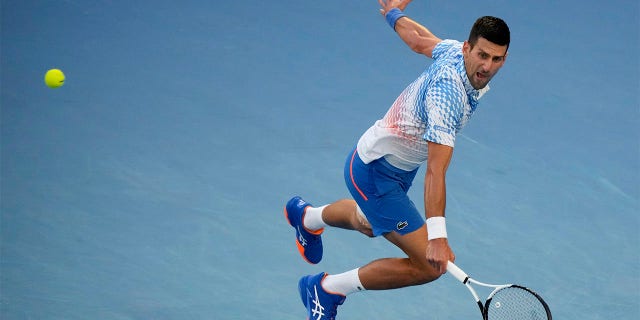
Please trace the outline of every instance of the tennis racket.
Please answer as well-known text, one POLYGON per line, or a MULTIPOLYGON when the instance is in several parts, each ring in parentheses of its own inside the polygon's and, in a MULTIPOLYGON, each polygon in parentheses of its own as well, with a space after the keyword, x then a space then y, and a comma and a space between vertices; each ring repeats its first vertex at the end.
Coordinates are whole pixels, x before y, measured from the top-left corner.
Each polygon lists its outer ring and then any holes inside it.
POLYGON ((525 287, 513 284, 493 285, 480 282, 471 278, 461 269, 450 261, 447 266, 447 271, 466 286, 469 290, 478 304, 484 320, 552 320, 552 316, 549 308, 546 302, 536 293, 530 289, 525 287), (483 304, 478 295, 471 284, 473 284, 494 289, 483 304))

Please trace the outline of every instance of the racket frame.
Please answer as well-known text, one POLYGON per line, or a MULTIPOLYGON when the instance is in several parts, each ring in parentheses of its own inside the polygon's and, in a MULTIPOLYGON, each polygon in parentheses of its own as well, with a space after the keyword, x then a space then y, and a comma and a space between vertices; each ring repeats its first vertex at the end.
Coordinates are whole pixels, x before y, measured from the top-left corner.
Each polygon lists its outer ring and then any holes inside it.
POLYGON ((489 306, 495 294, 502 289, 510 287, 518 288, 526 291, 534 295, 544 307, 547 314, 548 320, 552 320, 550 310, 547 304, 540 295, 528 288, 513 284, 503 284, 501 285, 489 284, 478 281, 470 277, 461 269, 453 263, 449 261, 447 267, 447 271, 459 281, 465 285, 471 293, 475 300, 481 312, 483 319, 487 320, 489 306), (494 289, 488 296, 484 304, 482 302, 476 291, 470 284, 474 284, 494 289))

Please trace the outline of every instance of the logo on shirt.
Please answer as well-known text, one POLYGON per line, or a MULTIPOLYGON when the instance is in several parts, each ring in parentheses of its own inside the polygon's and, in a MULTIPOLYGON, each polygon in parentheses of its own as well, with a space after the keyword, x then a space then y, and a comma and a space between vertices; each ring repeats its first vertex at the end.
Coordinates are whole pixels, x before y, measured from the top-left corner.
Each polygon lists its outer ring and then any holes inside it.
POLYGON ((408 226, 408 222, 406 221, 402 221, 397 223, 397 230, 401 230, 408 226))
POLYGON ((434 128, 435 130, 447 133, 447 134, 451 134, 453 130, 452 129, 437 125, 435 125, 434 128))

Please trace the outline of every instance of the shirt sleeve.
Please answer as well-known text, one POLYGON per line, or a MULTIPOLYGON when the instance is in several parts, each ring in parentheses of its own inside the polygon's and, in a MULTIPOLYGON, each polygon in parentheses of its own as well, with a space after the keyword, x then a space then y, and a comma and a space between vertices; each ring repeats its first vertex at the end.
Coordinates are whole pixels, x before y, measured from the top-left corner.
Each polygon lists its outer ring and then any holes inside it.
POLYGON ((463 98, 465 94, 464 90, 454 76, 455 71, 451 68, 444 68, 437 77, 426 93, 427 121, 426 130, 423 138, 428 141, 449 146, 454 147, 456 134, 463 114, 464 103, 463 98))
POLYGON ((432 58, 435 60, 444 59, 456 53, 457 47, 460 46, 460 42, 456 40, 446 39, 436 44, 432 52, 432 58))

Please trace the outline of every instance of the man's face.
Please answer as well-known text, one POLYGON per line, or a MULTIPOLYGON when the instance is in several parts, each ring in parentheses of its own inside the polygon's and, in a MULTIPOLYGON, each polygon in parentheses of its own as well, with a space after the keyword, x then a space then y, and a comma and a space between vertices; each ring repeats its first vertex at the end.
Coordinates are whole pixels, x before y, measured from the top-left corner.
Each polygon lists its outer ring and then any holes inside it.
POLYGON ((463 49, 464 61, 467 75, 472 85, 476 90, 484 88, 503 65, 507 55, 507 46, 500 46, 480 37, 477 42, 473 47, 466 41, 464 42, 463 49))

